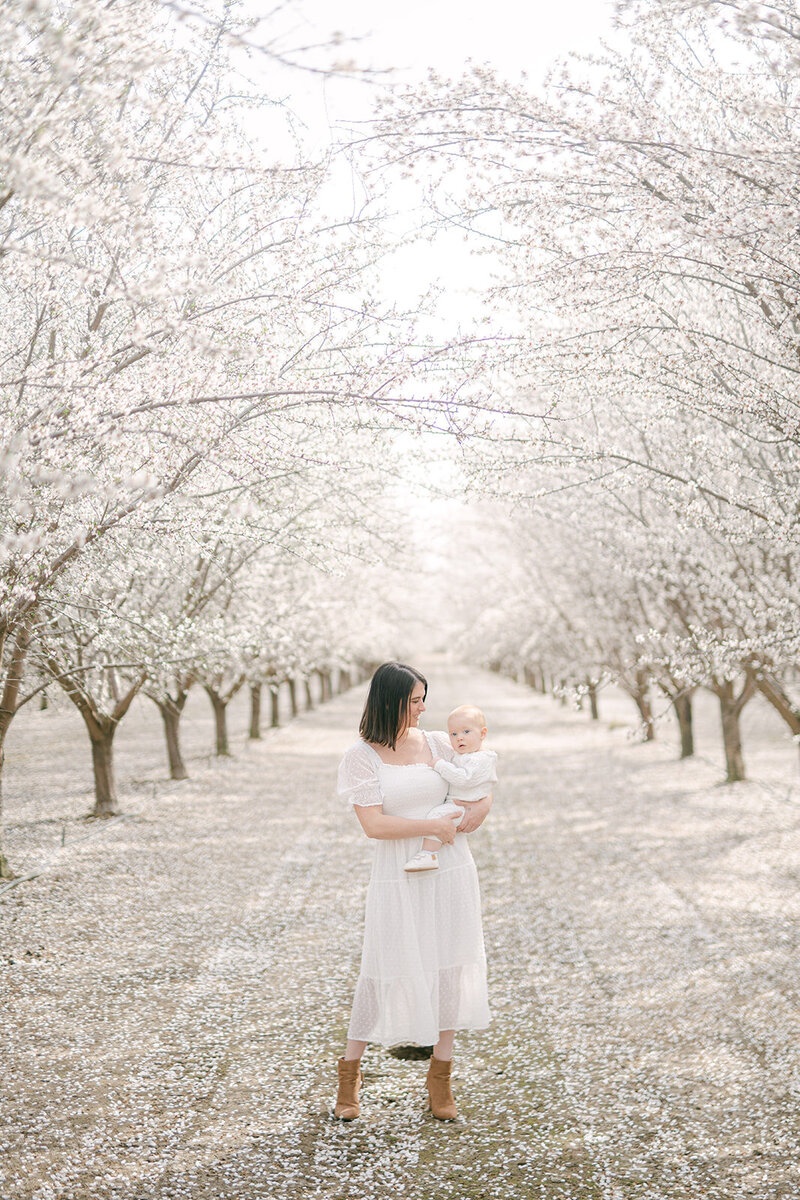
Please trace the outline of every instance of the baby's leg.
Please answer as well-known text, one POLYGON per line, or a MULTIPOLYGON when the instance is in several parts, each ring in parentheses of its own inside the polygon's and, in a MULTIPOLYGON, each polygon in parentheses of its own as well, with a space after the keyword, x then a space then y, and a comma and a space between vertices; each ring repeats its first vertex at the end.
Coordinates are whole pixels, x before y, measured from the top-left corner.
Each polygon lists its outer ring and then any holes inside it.
MULTIPOLYGON (((454 814, 458 812, 458 819, 454 820, 454 824, 457 828, 463 818, 465 809, 457 807, 455 803, 451 801, 438 805, 427 813, 427 819, 442 817, 448 817, 453 818, 454 814)), ((438 838, 427 837, 423 840, 422 848, 427 851, 438 851, 442 843, 438 838)))
MULTIPOLYGON (((427 837, 423 840, 422 847, 405 865, 404 870, 411 873, 438 869, 438 857, 437 852, 441 847, 441 841, 434 837, 427 837)), ((437 806, 427 813, 427 818, 448 817, 452 820, 454 825, 458 825, 464 817, 464 810, 459 808, 455 803, 449 802, 437 806)))

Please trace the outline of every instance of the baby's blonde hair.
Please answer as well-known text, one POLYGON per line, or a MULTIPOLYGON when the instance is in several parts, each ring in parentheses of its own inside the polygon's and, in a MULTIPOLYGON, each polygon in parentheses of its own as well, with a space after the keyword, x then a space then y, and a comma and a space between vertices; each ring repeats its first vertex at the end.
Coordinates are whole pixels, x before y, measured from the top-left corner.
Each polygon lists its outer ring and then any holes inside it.
POLYGON ((471 716, 479 720, 481 727, 486 727, 486 720, 482 711, 477 706, 471 705, 459 705, 451 711, 448 717, 448 721, 452 718, 463 714, 471 716))

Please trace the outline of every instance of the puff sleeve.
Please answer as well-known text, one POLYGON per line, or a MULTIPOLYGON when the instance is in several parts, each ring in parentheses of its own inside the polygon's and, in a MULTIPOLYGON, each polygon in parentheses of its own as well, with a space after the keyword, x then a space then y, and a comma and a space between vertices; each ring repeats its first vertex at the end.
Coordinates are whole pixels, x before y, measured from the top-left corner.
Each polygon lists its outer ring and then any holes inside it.
POLYGON ((427 734, 430 747, 434 757, 439 757, 449 762, 455 761, 456 755, 452 747, 448 733, 444 731, 432 731, 427 734))
POLYGON ((337 792, 349 804, 361 807, 382 805, 383 801, 378 775, 377 757, 364 742, 357 742, 346 751, 340 763, 338 771, 337 792))

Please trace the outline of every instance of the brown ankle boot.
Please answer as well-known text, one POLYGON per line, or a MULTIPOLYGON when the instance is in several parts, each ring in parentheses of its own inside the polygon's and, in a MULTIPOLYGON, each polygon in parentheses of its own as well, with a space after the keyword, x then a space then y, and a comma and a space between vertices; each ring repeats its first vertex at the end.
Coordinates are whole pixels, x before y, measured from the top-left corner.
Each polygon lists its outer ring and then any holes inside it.
POLYGON ((457 1110, 451 1088, 450 1079, 452 1062, 439 1060, 432 1057, 426 1079, 427 1088, 429 1097, 429 1106, 434 1116, 441 1120, 454 1120, 457 1116, 457 1110))
POLYGON ((334 1113, 335 1117, 342 1120, 351 1120, 359 1117, 360 1111, 358 1099, 361 1081, 360 1060, 346 1060, 342 1057, 338 1061, 338 1090, 334 1113))

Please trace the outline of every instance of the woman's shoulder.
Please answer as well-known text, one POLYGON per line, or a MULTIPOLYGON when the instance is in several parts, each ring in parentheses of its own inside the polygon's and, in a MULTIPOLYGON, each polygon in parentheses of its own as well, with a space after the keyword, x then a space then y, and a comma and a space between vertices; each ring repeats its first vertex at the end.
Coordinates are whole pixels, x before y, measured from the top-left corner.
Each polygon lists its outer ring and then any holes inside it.
POLYGON ((370 744, 359 738, 345 750, 341 760, 341 764, 347 764, 351 765, 362 764, 373 766, 381 761, 378 754, 370 744))
POLYGON ((453 758, 453 752, 449 735, 445 730, 435 730, 433 731, 425 731, 425 735, 432 750, 435 750, 438 756, 449 759, 453 758))
POLYGON ((448 732, 445 730, 434 730, 430 731, 424 731, 427 738, 445 742, 449 745, 450 740, 448 732))

